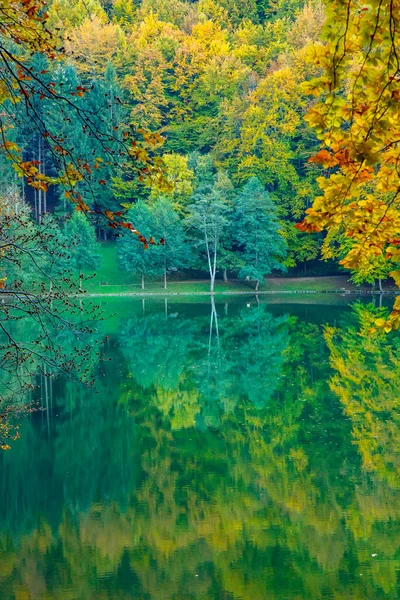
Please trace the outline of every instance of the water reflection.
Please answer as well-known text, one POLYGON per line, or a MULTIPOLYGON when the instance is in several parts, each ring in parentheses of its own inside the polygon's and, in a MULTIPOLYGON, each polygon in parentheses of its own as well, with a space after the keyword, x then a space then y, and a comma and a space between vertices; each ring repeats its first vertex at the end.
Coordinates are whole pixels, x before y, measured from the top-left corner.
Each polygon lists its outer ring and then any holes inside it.
POLYGON ((352 316, 344 310, 331 328, 296 316, 293 310, 275 310, 265 306, 211 306, 211 313, 201 306, 146 307, 146 315, 129 304, 112 334, 106 351, 114 357, 99 368, 96 396, 69 382, 61 382, 52 391, 54 405, 48 416, 34 413, 11 453, 1 455, 0 597, 4 599, 222 599, 227 600, 394 599, 399 597, 400 506, 398 500, 398 400, 400 392, 397 338, 371 337, 369 313, 359 307, 352 316))

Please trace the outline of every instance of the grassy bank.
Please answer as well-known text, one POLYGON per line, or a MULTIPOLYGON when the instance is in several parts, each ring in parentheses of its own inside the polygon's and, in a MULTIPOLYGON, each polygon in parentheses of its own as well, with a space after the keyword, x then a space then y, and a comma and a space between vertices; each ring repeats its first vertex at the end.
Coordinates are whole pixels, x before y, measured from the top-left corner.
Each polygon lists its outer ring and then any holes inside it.
MULTIPOLYGON (((103 262, 94 278, 89 272, 85 274, 84 287, 88 295, 96 296, 111 295, 115 296, 124 295, 164 295, 168 294, 197 295, 209 294, 210 290, 208 279, 195 280, 169 281, 166 291, 162 280, 149 278, 145 279, 145 290, 141 289, 141 281, 138 276, 118 269, 115 244, 109 243, 102 245, 103 262)), ((324 276, 322 277, 275 277, 267 278, 264 284, 260 286, 259 293, 343 293, 367 291, 371 292, 371 286, 364 286, 364 289, 358 288, 348 280, 346 276, 324 276)), ((218 279, 215 286, 215 294, 255 294, 254 283, 240 280, 231 280, 227 282, 218 279)), ((388 287, 386 291, 392 291, 388 287)))

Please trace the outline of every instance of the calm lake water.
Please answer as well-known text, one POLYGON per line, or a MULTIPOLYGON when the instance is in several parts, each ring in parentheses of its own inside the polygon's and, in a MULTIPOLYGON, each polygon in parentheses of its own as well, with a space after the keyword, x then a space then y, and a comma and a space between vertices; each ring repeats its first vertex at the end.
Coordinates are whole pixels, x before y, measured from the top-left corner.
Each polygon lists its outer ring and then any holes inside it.
POLYGON ((50 382, 42 400, 49 410, 33 413, 23 423, 20 440, 0 456, 0 600, 237 600, 400 599, 400 374, 397 341, 379 342, 358 334, 363 312, 348 305, 336 306, 257 303, 255 299, 219 302, 213 307, 208 299, 194 302, 121 300, 110 306, 119 313, 99 325, 109 337, 104 349, 107 360, 96 366, 97 379, 96 393, 68 381, 50 382))

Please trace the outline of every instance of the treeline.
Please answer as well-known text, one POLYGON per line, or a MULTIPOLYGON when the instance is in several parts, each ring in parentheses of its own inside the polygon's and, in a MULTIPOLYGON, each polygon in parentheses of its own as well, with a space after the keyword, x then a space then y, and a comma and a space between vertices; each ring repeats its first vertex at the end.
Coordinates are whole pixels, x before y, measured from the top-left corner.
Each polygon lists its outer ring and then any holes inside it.
MULTIPOLYGON (((147 255, 128 238, 119 242, 119 254, 123 268, 132 268, 150 274, 150 255, 153 262, 152 271, 165 274, 197 261, 205 253, 212 282, 217 270, 232 271, 258 282, 263 274, 256 265, 262 263, 266 273, 284 264, 287 268, 317 258, 321 240, 298 231, 294 226, 316 195, 315 172, 307 162, 318 143, 302 120, 309 102, 299 83, 314 74, 306 62, 306 46, 317 41, 324 14, 321 3, 295 0, 256 1, 202 0, 195 2, 176 0, 127 0, 76 2, 53 0, 48 3, 49 26, 62 37, 69 60, 53 63, 40 55, 31 56, 32 70, 58 92, 52 97, 32 98, 43 132, 24 118, 23 106, 14 105, 12 135, 27 161, 33 161, 41 173, 56 177, 58 165, 71 156, 82 164, 96 162, 97 171, 74 185, 92 210, 128 211, 136 228, 165 239, 164 247, 150 247, 147 255), (157 151, 167 174, 164 187, 145 185, 124 160, 121 148, 127 131, 142 134, 142 129, 158 133, 166 140, 157 151), (55 134, 64 140, 61 156, 46 146, 46 136, 55 134), (60 97, 72 102, 85 116, 84 122, 74 117, 60 97), (218 228, 216 250, 207 241, 210 227, 218 228), (251 238, 255 227, 264 238, 262 250, 251 238), (198 162, 207 163, 205 179, 196 172, 198 162), (179 247, 190 240, 190 248, 181 261, 179 247), (254 206, 250 207, 252 189, 257 191, 254 206), (207 211, 208 227, 199 225, 207 211)), ((65 197, 63 182, 54 180, 54 186, 23 187, 22 178, 16 183, 38 221, 49 210, 62 219, 72 209, 65 197)), ((0 158, 3 187, 15 185, 15 175, 9 160, 0 158)), ((98 237, 114 238, 112 229, 98 232, 98 237)))

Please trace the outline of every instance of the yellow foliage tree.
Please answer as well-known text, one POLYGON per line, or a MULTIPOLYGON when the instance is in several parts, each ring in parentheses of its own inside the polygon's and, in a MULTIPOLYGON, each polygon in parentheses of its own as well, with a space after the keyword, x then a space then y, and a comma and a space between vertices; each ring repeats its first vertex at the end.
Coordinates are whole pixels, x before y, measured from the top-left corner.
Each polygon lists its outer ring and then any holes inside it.
POLYGON ((66 48, 67 54, 74 57, 74 61, 81 72, 93 76, 98 75, 103 73, 106 65, 112 61, 116 56, 119 48, 123 45, 124 36, 122 30, 118 24, 104 22, 100 16, 95 15, 90 18, 85 19, 80 26, 70 32, 66 41, 66 48))
MULTIPOLYGON (((341 255, 341 265, 366 277, 373 275, 377 257, 383 257, 394 262, 400 262, 400 173, 398 167, 400 156, 400 120, 398 106, 400 98, 399 58, 400 44, 399 30, 400 16, 400 3, 389 0, 365 1, 340 0, 328 3, 322 42, 310 47, 309 58, 320 70, 320 75, 304 84, 304 90, 308 93, 317 96, 319 100, 310 110, 307 119, 321 140, 321 149, 311 160, 325 168, 324 175, 318 180, 322 193, 307 212, 306 218, 299 226, 302 230, 313 231, 327 230, 328 234, 323 250, 326 257, 341 255), (351 244, 344 247, 344 238, 350 238, 351 244)), ((389 320, 392 327, 400 327, 399 300, 389 320)), ((400 270, 396 268, 390 274, 400 286, 400 270)))

